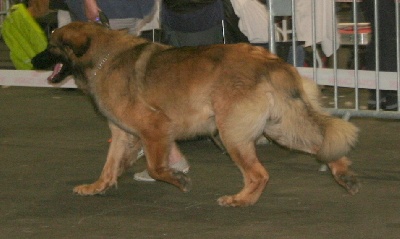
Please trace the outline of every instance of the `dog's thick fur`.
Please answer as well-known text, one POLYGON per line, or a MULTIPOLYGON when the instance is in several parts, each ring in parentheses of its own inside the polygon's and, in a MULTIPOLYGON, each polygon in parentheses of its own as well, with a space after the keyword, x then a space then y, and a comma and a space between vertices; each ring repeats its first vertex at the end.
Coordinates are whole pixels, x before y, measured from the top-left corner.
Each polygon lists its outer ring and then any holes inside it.
MULTIPOLYGON (((90 95, 100 110, 108 119, 112 134, 112 139, 106 163, 99 180, 92 184, 78 186, 73 190, 80 195, 91 195, 101 193, 117 183, 117 177, 134 161, 137 150, 143 145, 146 154, 149 173, 156 179, 168 182, 185 191, 190 190, 190 180, 185 174, 171 170, 168 166, 168 154, 175 140, 218 131, 222 141, 232 159, 242 172, 244 179, 244 187, 238 194, 220 197, 218 203, 224 206, 244 206, 253 204, 257 201, 269 179, 269 175, 256 156, 255 140, 263 134, 283 146, 313 154, 320 160, 328 164, 335 179, 352 194, 358 191, 359 183, 349 168, 350 162, 345 156, 355 143, 358 129, 350 123, 323 113, 318 103, 318 90, 315 84, 301 78, 296 69, 263 48, 244 44, 176 48, 147 41, 119 31, 110 30, 93 23, 80 23, 76 22, 57 30, 52 35, 48 49, 54 54, 59 56, 65 67, 71 69, 78 86, 90 95)), ((55 74, 49 77, 50 82, 58 82, 64 78, 55 74)))

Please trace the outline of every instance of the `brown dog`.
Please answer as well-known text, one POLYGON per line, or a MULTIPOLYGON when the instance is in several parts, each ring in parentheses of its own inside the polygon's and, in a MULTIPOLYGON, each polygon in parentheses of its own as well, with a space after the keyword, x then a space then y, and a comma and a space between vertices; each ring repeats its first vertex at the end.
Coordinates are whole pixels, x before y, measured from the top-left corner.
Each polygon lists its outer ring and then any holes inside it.
POLYGON ((108 118, 112 134, 112 141, 105 166, 99 180, 92 184, 78 186, 73 190, 80 195, 91 195, 101 193, 117 183, 117 178, 131 163, 142 143, 147 157, 148 171, 153 178, 171 183, 184 191, 190 190, 190 180, 185 174, 171 170, 168 166, 168 154, 176 139, 180 139, 202 134, 209 134, 218 130, 222 141, 230 156, 240 169, 244 178, 244 187, 238 194, 220 197, 218 203, 224 206, 243 206, 255 204, 269 179, 269 175, 257 158, 255 147, 255 141, 262 133, 283 146, 317 155, 318 159, 328 164, 336 181, 352 194, 358 191, 359 185, 355 176, 349 169, 350 162, 345 156, 354 144, 357 137, 357 128, 350 123, 323 113, 318 104, 318 91, 316 85, 301 78, 296 69, 261 47, 256 47, 246 44, 175 48, 141 39, 119 31, 114 31, 93 23, 80 23, 76 22, 54 31, 48 48, 64 64, 55 66, 55 72, 48 78, 51 83, 59 82, 67 75, 72 73, 78 86, 90 95, 102 113, 108 118))

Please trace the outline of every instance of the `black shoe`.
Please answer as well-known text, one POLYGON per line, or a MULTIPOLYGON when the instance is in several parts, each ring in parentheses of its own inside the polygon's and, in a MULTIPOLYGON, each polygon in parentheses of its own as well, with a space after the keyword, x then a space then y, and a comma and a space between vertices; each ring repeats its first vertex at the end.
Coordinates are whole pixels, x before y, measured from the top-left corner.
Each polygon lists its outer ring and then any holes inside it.
MULTIPOLYGON (((368 100, 368 110, 376 110, 377 105, 376 102, 376 98, 370 97, 368 100)), ((384 97, 380 99, 380 109, 383 109, 385 105, 386 99, 385 97, 384 97)))
POLYGON ((383 108, 384 110, 389 111, 397 111, 398 109, 398 102, 397 95, 392 94, 385 96, 385 104, 383 108))
MULTIPOLYGON (((380 109, 387 111, 397 111, 398 109, 398 104, 397 97, 390 96, 386 96, 388 97, 381 98, 380 103, 380 109)), ((376 110, 376 101, 374 100, 368 100, 368 110, 376 110)))

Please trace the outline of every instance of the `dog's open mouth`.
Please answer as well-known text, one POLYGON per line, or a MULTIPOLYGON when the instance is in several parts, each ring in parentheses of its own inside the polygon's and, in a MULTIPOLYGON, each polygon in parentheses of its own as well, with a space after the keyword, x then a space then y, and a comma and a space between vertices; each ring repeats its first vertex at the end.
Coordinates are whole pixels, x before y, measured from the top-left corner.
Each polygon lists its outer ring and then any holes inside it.
POLYGON ((58 83, 60 82, 67 76, 65 68, 63 63, 58 63, 54 66, 52 74, 47 78, 47 79, 49 83, 58 83))
POLYGON ((67 77, 72 74, 71 67, 69 63, 65 58, 60 55, 59 55, 52 53, 50 49, 46 49, 32 58, 31 62, 34 68, 34 69, 41 70, 48 70, 53 69, 53 70, 52 74, 47 78, 49 84, 54 84, 58 83, 62 81, 67 77))

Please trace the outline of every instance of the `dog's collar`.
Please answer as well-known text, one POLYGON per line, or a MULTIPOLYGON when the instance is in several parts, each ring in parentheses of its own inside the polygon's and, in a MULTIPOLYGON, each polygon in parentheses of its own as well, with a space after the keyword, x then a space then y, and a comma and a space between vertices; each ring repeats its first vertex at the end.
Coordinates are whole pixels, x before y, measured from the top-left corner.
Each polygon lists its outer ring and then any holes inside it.
POLYGON ((97 66, 94 73, 93 72, 93 76, 96 76, 98 71, 101 70, 104 65, 107 61, 109 57, 110 53, 108 53, 100 62, 97 66))

